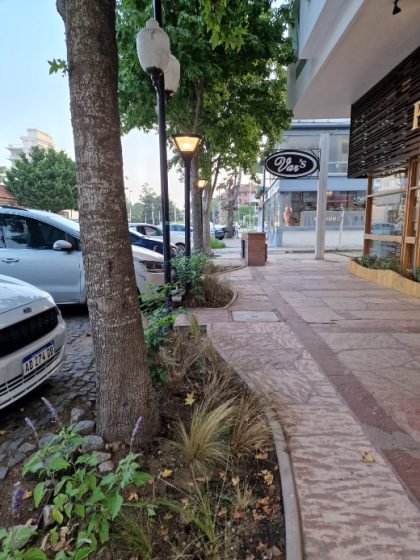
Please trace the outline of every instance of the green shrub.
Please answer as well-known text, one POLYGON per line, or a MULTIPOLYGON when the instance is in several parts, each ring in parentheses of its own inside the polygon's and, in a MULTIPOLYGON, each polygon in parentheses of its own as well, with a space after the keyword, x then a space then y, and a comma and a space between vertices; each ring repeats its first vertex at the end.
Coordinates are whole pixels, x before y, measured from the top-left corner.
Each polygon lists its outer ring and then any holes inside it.
POLYGON ((226 247, 225 243, 224 243, 218 239, 212 237, 211 240, 211 248, 214 249, 219 249, 226 248, 226 247))
POLYGON ((420 267, 414 267, 413 272, 413 277, 414 281, 419 282, 420 282, 420 267))
POLYGON ((391 257, 388 257, 384 259, 379 261, 379 268, 383 270, 390 270, 398 272, 400 270, 400 266, 399 262, 395 259, 391 257))
POLYGON ((375 268, 376 263, 378 259, 374 256, 370 255, 364 255, 360 258, 359 263, 360 265, 367 268, 375 268))
POLYGON ((178 256, 172 259, 171 263, 177 274, 176 283, 180 286, 189 285, 192 289, 197 285, 203 273, 204 268, 209 260, 207 256, 202 253, 198 252, 193 254, 189 257, 185 256, 178 256))

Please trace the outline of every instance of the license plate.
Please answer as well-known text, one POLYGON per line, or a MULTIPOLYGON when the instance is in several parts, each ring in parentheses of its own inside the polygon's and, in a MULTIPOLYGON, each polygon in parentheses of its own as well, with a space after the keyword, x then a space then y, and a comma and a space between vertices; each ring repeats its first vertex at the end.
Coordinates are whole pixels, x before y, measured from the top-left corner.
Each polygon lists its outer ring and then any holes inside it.
POLYGON ((27 356, 23 359, 23 374, 26 375, 31 373, 39 368, 46 362, 50 360, 55 354, 54 345, 53 340, 31 354, 27 356))

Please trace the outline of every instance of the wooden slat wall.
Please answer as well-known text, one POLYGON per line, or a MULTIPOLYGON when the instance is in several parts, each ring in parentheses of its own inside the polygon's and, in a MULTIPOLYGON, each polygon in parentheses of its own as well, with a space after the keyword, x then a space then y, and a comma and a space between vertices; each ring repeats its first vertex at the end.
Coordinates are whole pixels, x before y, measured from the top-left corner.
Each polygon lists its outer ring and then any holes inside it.
POLYGON ((420 100, 420 48, 418 48, 352 106, 351 117, 348 176, 352 178, 365 177, 370 173, 381 174, 400 167, 406 167, 411 156, 415 155, 420 153, 420 128, 412 131, 414 103, 420 100))

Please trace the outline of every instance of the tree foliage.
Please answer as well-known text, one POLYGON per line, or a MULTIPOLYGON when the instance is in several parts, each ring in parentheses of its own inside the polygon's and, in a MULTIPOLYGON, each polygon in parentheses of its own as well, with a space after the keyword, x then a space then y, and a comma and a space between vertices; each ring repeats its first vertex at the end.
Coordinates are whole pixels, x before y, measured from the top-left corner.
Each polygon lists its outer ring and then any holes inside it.
POLYGON ((57 152, 52 149, 46 150, 40 147, 33 147, 29 155, 22 154, 12 167, 6 173, 5 186, 16 198, 19 205, 54 212, 58 212, 65 209, 76 209, 78 204, 75 163, 63 151, 57 152))
MULTIPOLYGON (((138 202, 131 205, 131 222, 142 222, 158 224, 161 222, 161 197, 147 182, 142 187, 142 188, 138 202)), ((169 203, 169 215, 170 221, 176 221, 176 218, 180 216, 180 211, 171 200, 169 203)))
MULTIPOLYGON (((210 182, 204 197, 204 212, 209 213, 211 200, 220 170, 235 174, 240 169, 250 174, 264 147, 271 147, 281 138, 283 130, 288 127, 291 115, 285 101, 286 79, 284 67, 295 58, 290 40, 285 38, 288 21, 288 6, 274 8, 272 0, 172 0, 164 2, 164 28, 171 40, 171 50, 181 63, 181 86, 168 105, 167 116, 169 133, 188 131, 203 134, 204 142, 199 155, 200 174, 210 182)), ((135 48, 135 35, 152 15, 150 0, 119 0, 117 15, 117 34, 120 61, 119 98, 123 130, 127 132, 135 127, 148 131, 156 125, 155 95, 149 78, 140 67, 135 48)))

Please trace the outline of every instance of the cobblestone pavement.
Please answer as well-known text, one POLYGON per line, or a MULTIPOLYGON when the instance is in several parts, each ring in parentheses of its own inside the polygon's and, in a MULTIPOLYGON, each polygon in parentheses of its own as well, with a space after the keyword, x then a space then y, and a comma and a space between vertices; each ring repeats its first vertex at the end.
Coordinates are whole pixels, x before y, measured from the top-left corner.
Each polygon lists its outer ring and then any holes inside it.
POLYGON ((249 267, 230 273, 230 279, 238 294, 236 302, 227 310, 196 312, 200 323, 213 325, 211 331, 215 344, 237 370, 263 397, 283 429, 290 458, 301 517, 305 558, 312 560, 354 560, 362 558, 378 560, 419 559, 420 555, 420 301, 350 275, 347 271, 347 258, 327 254, 325 261, 315 261, 311 255, 279 255, 270 257, 266 267, 249 267))
POLYGON ((35 448, 33 434, 24 421, 25 417, 29 417, 41 433, 51 428, 51 419, 40 397, 46 397, 64 417, 64 421, 68 421, 69 410, 76 405, 82 405, 85 409, 89 408, 96 398, 96 383, 89 321, 86 307, 70 306, 62 310, 67 327, 67 355, 61 370, 52 376, 42 385, 26 396, 0 411, 0 480, 6 477, 9 471, 16 465, 24 460, 35 448))

